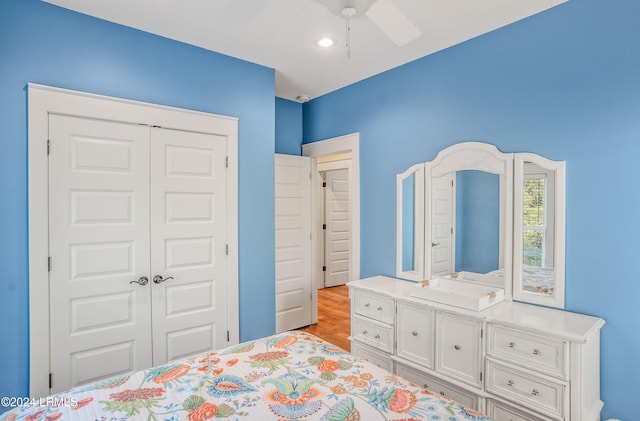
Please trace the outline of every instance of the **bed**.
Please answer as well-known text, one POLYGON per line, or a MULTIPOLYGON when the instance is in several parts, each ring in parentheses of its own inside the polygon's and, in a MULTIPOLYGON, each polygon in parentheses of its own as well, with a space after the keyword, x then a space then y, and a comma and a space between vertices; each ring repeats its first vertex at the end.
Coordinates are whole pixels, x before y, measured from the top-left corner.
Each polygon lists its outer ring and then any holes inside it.
MULTIPOLYGON (((524 266, 522 276, 522 290, 547 295, 554 295, 555 273, 554 268, 529 266, 524 266)), ((504 280, 504 269, 502 268, 488 273, 487 276, 499 279, 504 280)), ((486 278, 481 280, 486 281, 486 278)))
POLYGON ((221 350, 79 387, 64 393, 37 400, 1 415, 0 420, 52 421, 57 420, 109 421, 140 420, 181 420, 196 421, 212 419, 229 420, 321 420, 325 421, 360 420, 366 421, 383 420, 490 420, 481 414, 411 383, 305 332, 292 331, 244 343, 221 350))

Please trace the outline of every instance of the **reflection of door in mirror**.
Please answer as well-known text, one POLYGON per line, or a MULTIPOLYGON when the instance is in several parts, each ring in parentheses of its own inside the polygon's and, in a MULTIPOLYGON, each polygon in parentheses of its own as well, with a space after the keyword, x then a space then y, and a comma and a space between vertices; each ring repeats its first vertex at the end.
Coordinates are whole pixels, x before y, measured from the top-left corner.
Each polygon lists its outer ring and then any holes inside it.
POLYGON ((454 272, 455 262, 455 242, 453 234, 455 198, 455 178, 453 173, 449 173, 434 179, 432 183, 432 236, 431 240, 432 266, 432 275, 446 276, 454 272))
POLYGON ((410 272, 415 270, 417 266, 415 260, 415 218, 416 214, 415 209, 415 174, 411 174, 402 181, 402 267, 402 271, 410 272))
POLYGON ((484 274, 495 271, 501 268, 500 253, 500 240, 501 236, 500 217, 500 175, 482 171, 472 170, 456 171, 456 201, 455 230, 456 234, 455 245, 455 272, 470 272, 484 274))
POLYGON ((555 183, 553 170, 546 170, 531 162, 525 162, 524 166, 522 222, 523 248, 523 290, 540 294, 553 295, 554 291, 554 252, 555 208, 554 200, 555 194, 554 189, 555 183))

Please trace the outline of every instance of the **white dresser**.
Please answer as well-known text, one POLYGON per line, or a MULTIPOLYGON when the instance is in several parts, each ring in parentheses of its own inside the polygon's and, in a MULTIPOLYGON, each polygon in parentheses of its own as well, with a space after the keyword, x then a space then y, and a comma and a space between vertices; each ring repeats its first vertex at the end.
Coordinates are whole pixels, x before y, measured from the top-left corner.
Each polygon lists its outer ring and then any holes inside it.
POLYGON ((479 313, 410 297, 411 282, 378 276, 348 283, 351 301, 351 334, 352 352, 411 381, 489 415, 500 421, 543 420, 598 421, 602 405, 599 388, 600 380, 599 334, 604 321, 600 318, 519 303, 504 302, 479 313))

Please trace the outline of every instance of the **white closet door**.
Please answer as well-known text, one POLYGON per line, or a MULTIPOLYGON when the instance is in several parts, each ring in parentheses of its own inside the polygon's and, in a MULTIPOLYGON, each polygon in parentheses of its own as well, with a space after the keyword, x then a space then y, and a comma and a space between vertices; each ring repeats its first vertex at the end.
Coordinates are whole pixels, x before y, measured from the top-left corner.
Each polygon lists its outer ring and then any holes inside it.
POLYGON ((311 226, 311 158, 305 157, 276 154, 275 159, 275 206, 276 310, 276 331, 280 332, 297 328, 311 324, 312 318, 311 309, 312 299, 311 226))
MULTIPOLYGON (((49 163, 50 287, 50 325, 52 393, 85 383, 151 366, 150 284, 140 285, 134 282, 149 274, 149 191, 148 186, 149 128, 142 126, 73 117, 49 115, 49 136, 51 147, 49 163)), ((31 203, 30 206, 47 206, 47 203, 31 203)))
POLYGON ((151 139, 151 277, 153 301, 153 365, 225 346, 227 342, 226 239, 226 137, 199 133, 153 128, 151 139))
POLYGON ((325 235, 325 287, 335 286, 344 284, 350 280, 351 231, 350 175, 348 169, 325 171, 325 220, 326 224, 325 235))
POLYGON ((448 275, 454 272, 455 252, 455 244, 453 232, 455 209, 455 196, 454 177, 455 173, 450 173, 433 179, 432 206, 432 235, 431 242, 432 264, 432 271, 431 275, 448 275))

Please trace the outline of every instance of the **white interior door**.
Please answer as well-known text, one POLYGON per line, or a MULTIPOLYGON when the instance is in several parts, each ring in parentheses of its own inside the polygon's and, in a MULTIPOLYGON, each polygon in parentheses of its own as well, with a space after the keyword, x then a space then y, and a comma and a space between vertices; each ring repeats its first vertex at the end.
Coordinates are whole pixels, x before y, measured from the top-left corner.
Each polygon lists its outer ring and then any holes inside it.
POLYGON ((432 183, 432 235, 431 242, 432 264, 432 275, 448 275, 454 272, 455 258, 454 221, 455 211, 455 173, 449 173, 434 179, 432 183))
MULTIPOLYGON (((144 126, 56 115, 49 115, 49 138, 52 145, 49 162, 50 290, 50 365, 52 376, 52 394, 77 385, 151 366, 151 306, 149 276, 149 128, 144 126)), ((30 206, 47 206, 42 203, 30 206)))
POLYGON ((311 324, 312 318, 311 215, 311 159, 307 157, 275 154, 275 231, 276 317, 276 331, 280 332, 297 328, 311 324))
POLYGON ((151 263, 150 279, 152 289, 153 365, 225 346, 227 342, 226 237, 226 137, 209 134, 154 128, 151 131, 151 263))
POLYGON ((344 284, 350 280, 351 231, 350 173, 349 168, 343 168, 325 172, 325 245, 325 287, 329 287, 344 284))

